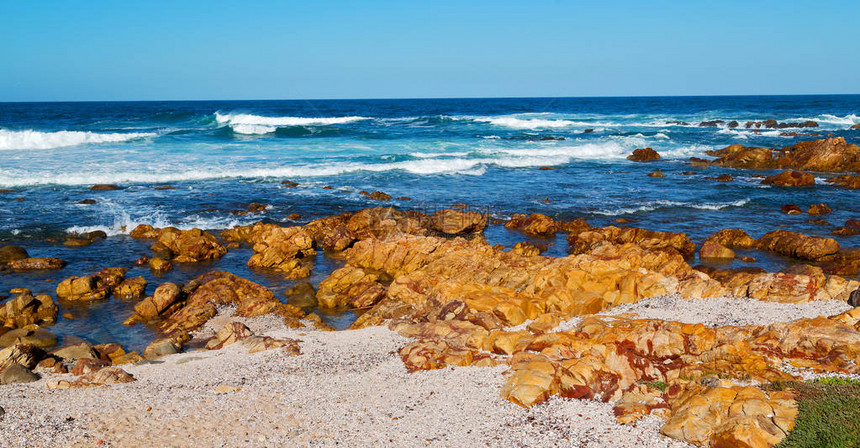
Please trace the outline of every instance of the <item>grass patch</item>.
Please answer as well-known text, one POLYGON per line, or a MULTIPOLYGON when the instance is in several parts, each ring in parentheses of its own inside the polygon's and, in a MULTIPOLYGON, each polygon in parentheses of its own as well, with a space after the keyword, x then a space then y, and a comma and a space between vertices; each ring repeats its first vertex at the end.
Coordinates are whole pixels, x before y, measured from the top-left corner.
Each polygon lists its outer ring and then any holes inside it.
POLYGON ((860 381, 845 378, 832 377, 806 382, 787 382, 772 385, 772 390, 789 389, 795 393, 799 411, 795 427, 776 448, 860 448, 860 381))
POLYGON ((668 387, 668 383, 661 381, 642 381, 640 383, 652 389, 658 390, 663 393, 665 393, 668 387))

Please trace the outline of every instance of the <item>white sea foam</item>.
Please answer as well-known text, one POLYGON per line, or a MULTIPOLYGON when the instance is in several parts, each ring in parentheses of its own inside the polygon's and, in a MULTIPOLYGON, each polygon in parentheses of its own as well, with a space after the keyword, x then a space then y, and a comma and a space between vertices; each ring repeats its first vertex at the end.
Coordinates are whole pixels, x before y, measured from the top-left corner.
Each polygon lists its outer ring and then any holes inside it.
POLYGON ((195 228, 206 229, 224 229, 231 228, 237 225, 244 225, 252 223, 253 219, 243 221, 234 217, 215 216, 203 217, 196 215, 189 216, 179 221, 172 221, 158 211, 141 211, 133 216, 118 204, 108 201, 102 201, 100 205, 104 208, 104 214, 111 223, 106 225, 73 226, 66 229, 67 233, 85 233, 95 231, 103 231, 109 236, 127 234, 137 226, 141 224, 147 224, 157 228, 172 226, 184 230, 195 228))
POLYGON ((0 150, 50 149, 89 144, 116 143, 157 136, 153 133, 102 133, 75 131, 67 131, 45 132, 30 130, 15 131, 0 129, 0 150))
MULTIPOLYGON (((288 127, 291 126, 322 126, 348 123, 370 119, 371 118, 358 116, 336 117, 295 117, 289 116, 275 117, 261 116, 249 114, 233 113, 229 113, 223 114, 216 111, 215 116, 216 120, 219 124, 231 126, 237 133, 236 126, 288 127)), ((245 129, 255 129, 253 128, 242 128, 245 129)))
POLYGON ((230 126, 235 133, 249 135, 261 135, 274 132, 278 129, 274 126, 257 125, 253 124, 235 124, 230 126))
POLYGON ((470 119, 479 122, 485 122, 497 126, 521 130, 532 129, 562 128, 575 126, 583 123, 560 119, 523 119, 510 116, 500 116, 496 117, 460 117, 470 119))
POLYGON ((744 199, 728 202, 700 203, 665 200, 659 200, 646 202, 637 207, 622 208, 603 210, 598 210, 591 213, 609 216, 626 215, 642 212, 648 212, 663 208, 670 208, 674 207, 681 208, 690 208, 704 210, 720 210, 731 207, 742 207, 751 201, 748 197, 744 199))

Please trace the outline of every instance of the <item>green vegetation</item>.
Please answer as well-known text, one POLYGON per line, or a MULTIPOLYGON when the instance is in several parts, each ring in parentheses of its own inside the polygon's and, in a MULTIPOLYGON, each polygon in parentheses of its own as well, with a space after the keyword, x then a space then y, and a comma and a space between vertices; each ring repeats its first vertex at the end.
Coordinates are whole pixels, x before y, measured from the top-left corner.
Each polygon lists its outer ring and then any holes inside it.
POLYGON ((798 404, 799 412, 795 428, 776 448, 860 448, 860 381, 837 377, 827 377, 808 382, 788 382, 771 384, 770 389, 775 390, 789 389, 795 393, 798 404))
POLYGON ((668 387, 668 383, 661 381, 642 381, 641 384, 643 384, 648 387, 652 389, 658 390, 661 392, 665 393, 668 387))

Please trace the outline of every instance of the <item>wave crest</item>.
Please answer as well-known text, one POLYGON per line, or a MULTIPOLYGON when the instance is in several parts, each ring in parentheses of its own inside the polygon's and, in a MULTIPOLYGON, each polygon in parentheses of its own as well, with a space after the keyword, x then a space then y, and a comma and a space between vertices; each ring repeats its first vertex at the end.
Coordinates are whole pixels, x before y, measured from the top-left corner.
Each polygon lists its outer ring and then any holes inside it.
POLYGON ((117 143, 157 136, 153 133, 102 133, 75 131, 42 132, 32 130, 14 131, 0 129, 0 150, 17 150, 50 149, 88 144, 117 143))
POLYGON ((303 126, 322 126, 348 123, 370 119, 371 118, 358 116, 336 117, 294 117, 290 116, 276 117, 259 116, 251 114, 231 113, 223 114, 216 111, 215 118, 217 123, 233 127, 234 132, 246 134, 262 134, 272 132, 278 127, 303 126))

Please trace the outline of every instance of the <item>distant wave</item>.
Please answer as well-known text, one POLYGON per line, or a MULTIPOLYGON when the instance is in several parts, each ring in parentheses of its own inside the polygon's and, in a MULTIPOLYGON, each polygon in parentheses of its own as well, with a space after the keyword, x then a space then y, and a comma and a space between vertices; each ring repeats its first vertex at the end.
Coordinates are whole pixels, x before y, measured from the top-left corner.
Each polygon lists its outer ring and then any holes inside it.
POLYGON ((156 136, 154 133, 103 133, 72 131, 43 132, 31 130, 15 131, 0 129, 0 150, 16 150, 49 149, 89 144, 116 143, 156 136))
POLYGON ((275 132, 278 127, 305 126, 322 126, 342 124, 365 120, 369 120, 371 118, 358 116, 336 117, 294 117, 290 116, 276 117, 271 117, 237 113, 229 113, 223 114, 216 111, 215 118, 217 123, 230 126, 234 132, 241 134, 264 134, 275 132))
POLYGON ((549 119, 533 118, 525 119, 509 116, 500 116, 498 117, 459 117, 474 120, 472 121, 488 123, 497 126, 522 130, 532 130, 552 128, 561 128, 570 127, 578 125, 582 125, 584 123, 561 119, 549 119))
POLYGON ((637 207, 610 209, 606 209, 594 211, 591 213, 609 216, 626 215, 642 212, 648 212, 663 208, 690 208, 704 210, 720 210, 731 207, 742 207, 751 201, 748 197, 744 199, 727 202, 700 203, 663 200, 652 201, 646 202, 637 207))

